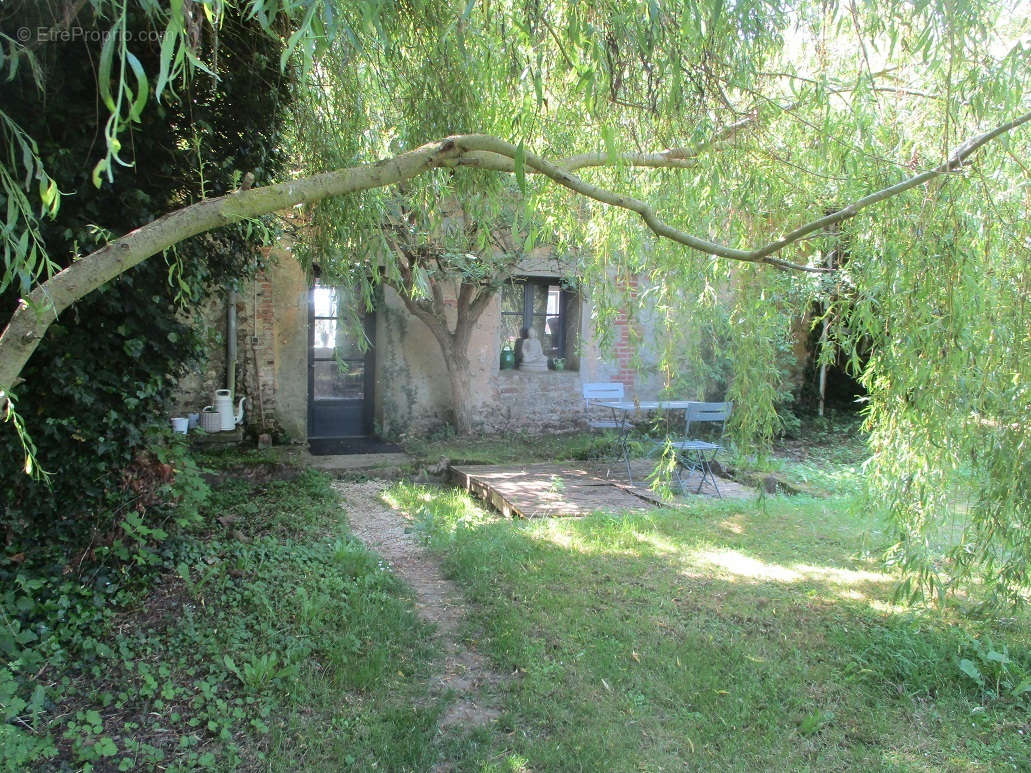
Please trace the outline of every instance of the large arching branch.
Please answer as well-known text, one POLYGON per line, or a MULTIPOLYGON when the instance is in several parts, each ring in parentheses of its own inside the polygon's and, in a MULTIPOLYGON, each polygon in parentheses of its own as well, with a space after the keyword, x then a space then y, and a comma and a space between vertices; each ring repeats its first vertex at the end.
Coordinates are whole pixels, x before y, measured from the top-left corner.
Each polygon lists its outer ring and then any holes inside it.
MULTIPOLYGON (((712 256, 801 270, 815 270, 773 257, 777 252, 817 231, 855 216, 859 211, 961 167, 965 160, 988 142, 1031 120, 1030 112, 963 143, 944 163, 892 186, 876 191, 829 215, 810 222, 769 243, 752 250, 735 249, 690 235, 660 220, 654 208, 640 200, 586 182, 559 164, 532 153, 523 153, 513 144, 487 135, 458 135, 370 165, 350 168, 204 200, 168 214, 121 237, 76 262, 32 290, 17 307, 0 337, 0 390, 16 385, 21 371, 51 324, 71 304, 149 257, 188 238, 225 225, 302 204, 399 183, 438 167, 465 164, 486 168, 515 167, 516 156, 522 156, 526 170, 543 175, 574 192, 597 201, 636 212, 655 234, 712 256)), ((612 158, 609 163, 634 165, 637 155, 612 158)), ((667 166, 676 168, 679 154, 669 153, 667 166)))
MULTIPOLYGON (((824 217, 809 222, 766 244, 751 250, 737 249, 699 238, 671 226, 659 218, 654 208, 641 200, 610 191, 587 182, 569 172, 562 166, 530 153, 525 153, 524 162, 526 169, 535 171, 580 194, 606 204, 636 212, 654 233, 706 254, 745 262, 764 263, 794 270, 826 272, 825 268, 805 266, 774 258, 774 254, 813 233, 851 218, 869 206, 895 196, 949 172, 957 171, 970 156, 990 141, 1031 120, 1031 111, 963 143, 940 165, 868 195, 824 217)), ((516 145, 491 137, 474 135, 469 138, 455 138, 462 146, 481 151, 478 157, 462 152, 455 163, 476 166, 476 159, 484 158, 488 168, 497 169, 517 157, 516 145)), ((639 154, 615 158, 611 163, 633 165, 639 154)), ((650 154, 648 166, 661 154, 650 154)))
POLYGON ((454 141, 446 139, 371 165, 344 169, 204 200, 165 215, 124 235, 72 264, 32 290, 19 304, 0 337, 0 390, 14 386, 23 368, 49 327, 68 306, 149 257, 193 236, 249 218, 264 215, 297 205, 390 185, 410 179, 457 156, 460 152, 454 141))

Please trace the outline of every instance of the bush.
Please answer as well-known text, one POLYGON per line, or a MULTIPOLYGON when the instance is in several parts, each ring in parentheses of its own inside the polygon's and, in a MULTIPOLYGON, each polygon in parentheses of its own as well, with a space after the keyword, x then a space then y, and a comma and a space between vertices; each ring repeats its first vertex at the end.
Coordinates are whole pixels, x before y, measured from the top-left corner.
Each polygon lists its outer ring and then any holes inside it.
MULTIPOLYGON (((164 256, 146 261, 67 309, 40 344, 15 391, 16 406, 48 477, 24 475, 24 451, 18 434, 5 423, 0 434, 0 525, 8 535, 0 556, 0 597, 5 615, 0 644, 6 667, 0 673, 0 703, 11 726, 2 726, 0 767, 24 764, 44 751, 21 733, 46 697, 36 681, 40 673, 58 674, 71 659, 88 665, 102 647, 98 642, 113 612, 145 588, 164 560, 168 534, 195 523, 208 490, 186 448, 167 428, 166 407, 183 370, 195 366, 210 345, 205 332, 190 322, 190 311, 230 278, 246 276, 260 266, 260 247, 269 233, 264 223, 251 221, 184 242, 164 256)), ((205 79, 177 86, 180 96, 149 103, 121 156, 130 164, 94 190, 90 172, 104 151, 98 137, 95 71, 102 40, 55 40, 36 49, 39 70, 26 66, 6 72, 4 111, 38 143, 39 157, 62 191, 89 194, 64 196, 56 218, 39 222, 47 253, 59 267, 175 207, 237 188, 245 172, 253 172, 257 185, 271 180, 282 166, 280 135, 289 85, 279 66, 281 44, 230 8, 215 39, 197 43, 218 52, 218 88, 205 79)), ((144 10, 134 10, 128 20, 133 52, 150 72, 157 70, 160 39, 150 34, 144 10)), ((13 36, 16 27, 47 28, 52 22, 46 4, 21 2, 0 21, 0 33, 13 36)), ((0 325, 17 305, 20 287, 0 296, 0 325)))

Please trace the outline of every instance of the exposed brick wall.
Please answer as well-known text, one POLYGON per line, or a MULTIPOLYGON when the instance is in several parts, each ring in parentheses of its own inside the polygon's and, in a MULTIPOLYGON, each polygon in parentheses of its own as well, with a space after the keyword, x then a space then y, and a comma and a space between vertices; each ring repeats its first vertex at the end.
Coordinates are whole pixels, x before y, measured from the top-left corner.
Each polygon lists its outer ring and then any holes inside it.
POLYGON ((613 379, 629 387, 634 386, 635 372, 631 365, 633 354, 632 344, 630 338, 631 322, 621 313, 618 319, 613 325, 615 342, 612 353, 617 371, 613 379))
POLYGON ((261 272, 254 281, 238 290, 237 307, 237 357, 238 361, 237 380, 237 393, 248 397, 245 419, 247 425, 262 433, 276 428, 276 392, 275 369, 276 364, 275 313, 273 289, 268 276, 261 272))
MULTIPOLYGON (((627 388, 634 388, 637 372, 631 364, 635 353, 635 345, 631 335, 634 328, 640 333, 639 323, 630 319, 624 312, 620 312, 616 320, 613 324, 614 332, 614 344, 612 355, 617 370, 613 380, 623 383, 627 388)), ((630 282, 629 291, 630 297, 636 302, 638 287, 638 280, 634 277, 630 282)), ((636 304, 632 303, 631 308, 636 304)))

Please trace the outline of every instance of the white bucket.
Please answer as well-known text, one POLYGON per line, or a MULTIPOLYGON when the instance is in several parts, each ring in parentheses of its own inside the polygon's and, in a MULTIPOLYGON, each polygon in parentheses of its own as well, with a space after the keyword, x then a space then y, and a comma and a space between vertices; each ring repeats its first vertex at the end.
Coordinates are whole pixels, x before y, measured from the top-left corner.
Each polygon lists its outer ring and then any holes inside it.
POLYGON ((187 434, 189 425, 189 419, 186 417, 172 417, 171 422, 173 432, 181 434, 187 434))

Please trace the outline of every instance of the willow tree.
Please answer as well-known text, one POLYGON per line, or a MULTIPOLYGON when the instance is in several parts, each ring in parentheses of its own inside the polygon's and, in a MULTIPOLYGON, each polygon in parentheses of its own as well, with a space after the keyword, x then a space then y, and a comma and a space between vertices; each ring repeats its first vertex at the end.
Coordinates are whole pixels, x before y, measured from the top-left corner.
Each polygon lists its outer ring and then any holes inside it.
MULTIPOLYGON (((556 248, 582 256, 581 273, 594 294, 601 330, 614 310, 640 301, 670 325, 663 365, 671 383, 708 349, 682 317, 706 320, 732 366, 729 394, 738 401, 739 436, 763 442, 776 427, 778 402, 785 389, 775 361, 810 300, 823 297, 837 320, 825 343, 851 356, 866 387, 875 490, 891 510, 899 537, 895 556, 928 588, 941 590, 979 573, 1004 595, 1019 596, 1031 577, 1031 471, 1028 467, 1029 341, 1027 330, 1029 212, 1027 56, 1028 12, 1023 5, 992 0, 930 0, 831 4, 764 2, 666 3, 470 2, 458 8, 439 0, 365 2, 305 3, 290 21, 271 15, 279 3, 246 3, 270 34, 281 34, 305 79, 296 120, 297 179, 198 203, 116 240, 50 279, 25 226, 36 215, 22 207, 8 208, 9 262, 38 280, 0 340, 0 382, 12 388, 26 358, 57 312, 127 267, 202 231, 283 207, 336 199, 311 211, 315 251, 344 274, 355 265, 383 281, 403 279, 407 257, 391 245, 390 213, 399 206, 415 214, 410 233, 416 249, 440 232, 439 204, 481 194, 495 201, 522 201, 524 221, 553 236, 556 248), (952 535, 950 561, 939 564, 929 546, 952 516, 957 489, 970 506, 952 535), (824 259, 845 238, 848 262, 827 272, 824 259), (872 356, 858 357, 860 340, 872 356)), ((96 174, 117 174, 117 149, 136 112, 162 99, 168 83, 196 72, 190 29, 217 19, 222 2, 145 6, 167 35, 160 69, 147 73, 116 47, 99 82, 109 116, 96 174)), ((5 127, 29 151, 7 160, 11 180, 36 176, 42 204, 52 206, 58 190, 33 163, 30 140, 5 127)), ((416 303, 428 284, 402 281, 398 285, 416 303)), ((92 2, 116 25, 122 3, 92 2)), ((487 276, 493 252, 466 251, 486 266, 469 274, 487 276)))

